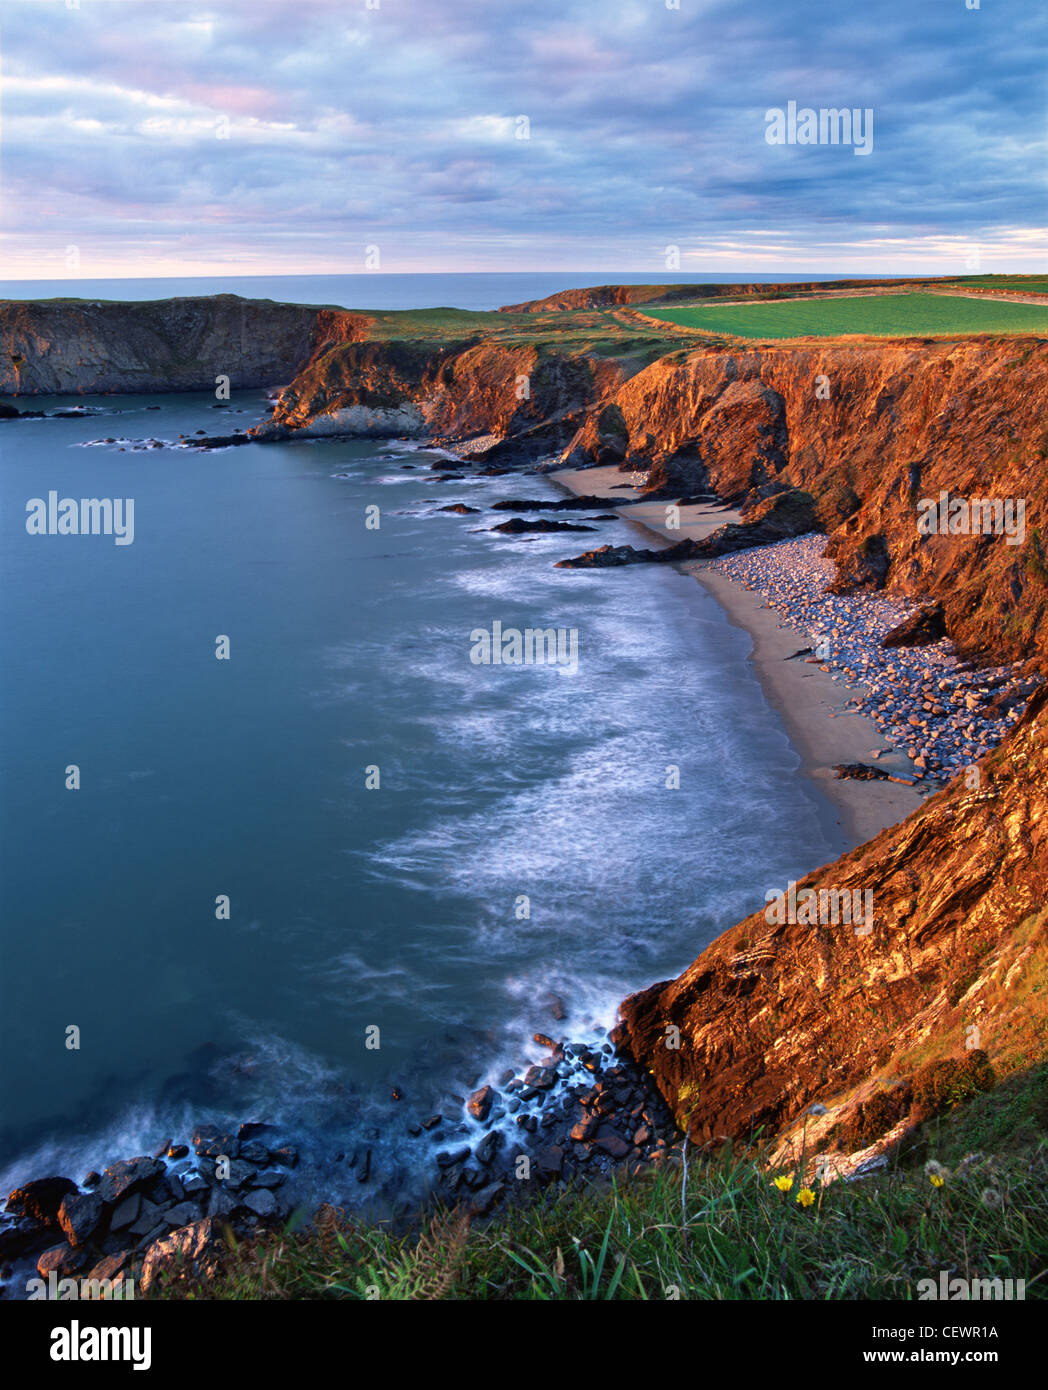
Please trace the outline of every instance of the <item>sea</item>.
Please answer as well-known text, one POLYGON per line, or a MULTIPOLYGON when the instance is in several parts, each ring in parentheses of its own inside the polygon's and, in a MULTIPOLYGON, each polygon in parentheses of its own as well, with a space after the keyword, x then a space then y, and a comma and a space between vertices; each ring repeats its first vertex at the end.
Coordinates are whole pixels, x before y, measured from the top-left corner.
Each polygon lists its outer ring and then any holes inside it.
MULTIPOLYGON (((827 802, 808 780, 748 661, 751 643, 694 580, 667 567, 557 570, 555 561, 602 542, 645 544, 643 530, 627 520, 592 522, 595 534, 498 535, 497 500, 562 496, 544 474, 484 476, 412 441, 296 441, 199 452, 188 441, 262 420, 266 393, 247 390, 221 406, 210 394, 113 395, 37 401, 48 417, 0 423, 0 779, 0 1192, 53 1172, 73 1177, 188 1136, 196 1123, 270 1122, 312 1155, 317 1197, 352 1205, 362 1190, 338 1160, 361 1141, 373 1148, 371 1192, 393 1202, 421 1180, 434 1140, 410 1132, 429 1113, 455 1114, 475 1086, 545 1055, 533 1033, 600 1042, 626 994, 677 974, 720 932, 847 846, 827 802), (51 496, 133 503, 133 536, 29 533, 26 516, 51 496), (574 632, 574 664, 479 664, 470 654, 494 626, 574 632)), ((435 290, 376 275, 373 294, 327 281, 253 281, 244 293, 357 306, 430 303, 435 290)), ((481 308, 562 288, 555 276, 444 277, 439 302, 481 308)))

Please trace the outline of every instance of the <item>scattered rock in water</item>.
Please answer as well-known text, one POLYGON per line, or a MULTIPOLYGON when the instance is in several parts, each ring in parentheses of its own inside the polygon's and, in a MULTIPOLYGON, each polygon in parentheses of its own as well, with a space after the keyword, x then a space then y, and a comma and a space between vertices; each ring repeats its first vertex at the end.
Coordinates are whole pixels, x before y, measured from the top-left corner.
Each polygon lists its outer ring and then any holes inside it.
POLYGON ((593 496, 573 496, 557 499, 504 499, 494 502, 491 510, 521 512, 546 511, 569 511, 586 510, 593 511, 612 505, 625 505, 616 499, 593 496))
POLYGON ((531 521, 518 517, 488 528, 493 532, 511 535, 530 533, 573 532, 591 532, 595 529, 590 526, 542 519, 531 521))
POLYGON ((457 503, 439 507, 437 511, 462 515, 479 514, 480 509, 469 506, 463 503, 457 503))
POLYGON ((555 568, 606 568, 645 563, 671 563, 700 557, 703 553, 699 547, 701 543, 687 538, 660 550, 639 549, 629 545, 614 546, 607 545, 572 558, 558 561, 555 568))
POLYGON ((497 1098, 497 1094, 490 1085, 486 1085, 472 1094, 467 1104, 467 1111, 475 1119, 482 1122, 486 1120, 491 1111, 493 1105, 497 1098))
POLYGON ((437 1167, 448 1168, 465 1161, 471 1156, 471 1150, 468 1145, 455 1150, 438 1152, 436 1159, 437 1167))
POLYGON ((32 1181, 10 1193, 5 1208, 5 1212, 27 1217, 46 1226, 58 1227, 59 1209, 66 1196, 77 1193, 76 1185, 69 1179, 62 1177, 49 1177, 32 1181))

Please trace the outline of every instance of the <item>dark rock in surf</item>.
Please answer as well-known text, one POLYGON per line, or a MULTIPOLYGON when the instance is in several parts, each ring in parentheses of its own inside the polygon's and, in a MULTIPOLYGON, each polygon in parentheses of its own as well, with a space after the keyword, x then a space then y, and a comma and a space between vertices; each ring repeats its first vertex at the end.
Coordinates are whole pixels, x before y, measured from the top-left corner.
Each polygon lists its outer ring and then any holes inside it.
POLYGON ((490 1085, 486 1085, 473 1093, 470 1097, 466 1107, 469 1114, 475 1119, 481 1122, 486 1120, 497 1097, 496 1093, 490 1085))
POLYGON ((44 1225, 57 1227, 59 1209, 65 1197, 77 1191, 76 1185, 69 1179, 62 1177, 50 1177, 32 1181, 10 1193, 5 1208, 5 1212, 28 1217, 44 1225))

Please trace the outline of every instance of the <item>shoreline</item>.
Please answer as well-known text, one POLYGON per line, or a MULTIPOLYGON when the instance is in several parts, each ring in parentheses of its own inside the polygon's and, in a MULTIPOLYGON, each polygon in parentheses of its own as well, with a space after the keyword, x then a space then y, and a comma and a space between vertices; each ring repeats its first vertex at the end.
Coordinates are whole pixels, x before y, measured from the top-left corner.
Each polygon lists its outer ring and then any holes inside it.
MULTIPOLYGON (((914 789, 892 782, 837 779, 833 768, 838 764, 866 762, 874 749, 884 749, 884 736, 870 717, 848 709, 849 692, 863 687, 845 687, 817 665, 789 660, 801 644, 797 631, 785 624, 759 594, 713 569, 714 560, 682 563, 681 572, 691 575, 715 601, 728 623, 747 633, 753 646, 748 657, 768 703, 777 713, 800 764, 798 771, 821 793, 837 816, 836 827, 854 849, 900 821, 923 804, 926 798, 914 789)), ((622 506, 618 514, 667 543, 685 539, 704 540, 721 525, 739 519, 739 513, 723 505, 695 504, 680 507, 680 528, 670 531, 664 523, 666 502, 661 500, 622 506)), ((596 468, 555 470, 544 475, 569 493, 621 498, 627 490, 620 485, 644 475, 623 473, 614 465, 596 468)), ((918 777, 906 754, 892 748, 877 761, 890 775, 918 777)))

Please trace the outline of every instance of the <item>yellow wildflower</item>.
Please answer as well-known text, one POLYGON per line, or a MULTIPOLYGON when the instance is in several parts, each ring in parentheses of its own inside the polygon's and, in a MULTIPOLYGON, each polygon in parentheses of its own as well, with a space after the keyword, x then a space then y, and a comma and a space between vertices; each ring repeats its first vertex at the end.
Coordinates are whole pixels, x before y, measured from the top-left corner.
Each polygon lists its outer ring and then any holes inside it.
POLYGON ((941 1188, 944 1184, 944 1179, 939 1173, 929 1173, 929 1179, 934 1188, 941 1188))
POLYGON ((781 1192, 787 1192, 793 1187, 793 1176, 784 1175, 774 1178, 773 1185, 781 1192))
POLYGON ((805 1208, 811 1206, 815 1200, 815 1194, 813 1190, 805 1187, 798 1192, 795 1200, 805 1208))

